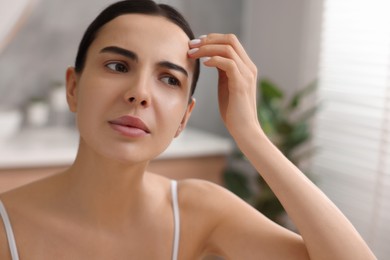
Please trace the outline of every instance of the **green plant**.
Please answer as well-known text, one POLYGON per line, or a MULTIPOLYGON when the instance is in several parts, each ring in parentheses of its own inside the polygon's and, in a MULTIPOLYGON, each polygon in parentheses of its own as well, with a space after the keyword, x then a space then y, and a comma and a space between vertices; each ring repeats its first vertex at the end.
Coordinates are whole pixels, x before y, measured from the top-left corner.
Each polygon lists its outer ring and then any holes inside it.
MULTIPOLYGON (((310 121, 316 113, 318 106, 314 104, 302 106, 304 98, 313 92, 317 86, 316 81, 301 90, 294 93, 290 99, 283 92, 283 91, 272 82, 264 79, 259 81, 258 88, 259 92, 258 103, 258 117, 265 133, 287 158, 300 168, 301 162, 313 154, 314 150, 309 144, 311 137, 311 132, 310 121)), ((258 210, 271 219, 280 223, 279 218, 284 212, 284 209, 265 181, 261 178, 259 174, 251 175, 236 167, 230 166, 225 170, 224 177, 226 186, 233 192, 251 204, 258 210), (253 187, 253 178, 255 178, 256 188, 253 187)), ((234 156, 235 160, 246 161, 245 157, 238 151, 234 156)), ((308 172, 304 173, 310 177, 308 172)))

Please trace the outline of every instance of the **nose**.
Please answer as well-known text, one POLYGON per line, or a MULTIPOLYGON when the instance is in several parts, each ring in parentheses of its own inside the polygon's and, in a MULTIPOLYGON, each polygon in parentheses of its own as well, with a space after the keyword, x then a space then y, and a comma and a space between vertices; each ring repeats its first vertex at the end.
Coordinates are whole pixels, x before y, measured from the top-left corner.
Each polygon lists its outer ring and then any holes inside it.
POLYGON ((150 86, 151 82, 148 82, 147 78, 145 77, 138 77, 138 78, 131 82, 129 87, 124 96, 125 102, 135 105, 139 105, 143 107, 146 107, 150 105, 151 99, 150 86))
POLYGON ((131 97, 126 100, 130 103, 137 104, 139 103, 142 107, 146 107, 149 103, 147 100, 143 99, 139 102, 138 99, 132 96, 133 97, 131 97))

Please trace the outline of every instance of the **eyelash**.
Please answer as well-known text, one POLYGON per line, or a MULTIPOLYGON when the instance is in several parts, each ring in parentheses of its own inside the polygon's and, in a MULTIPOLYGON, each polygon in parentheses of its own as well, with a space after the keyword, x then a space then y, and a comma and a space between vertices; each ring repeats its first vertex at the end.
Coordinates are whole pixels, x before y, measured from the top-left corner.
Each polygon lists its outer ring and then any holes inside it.
POLYGON ((108 69, 114 71, 114 72, 125 73, 129 71, 127 64, 126 64, 122 62, 114 61, 116 62, 110 62, 105 65, 108 69), (119 71, 117 66, 121 66, 121 71, 120 69, 119 71), (114 65, 114 68, 110 67, 110 66, 114 65))
MULTIPOLYGON (((122 62, 117 61, 113 61, 106 64, 105 67, 112 71, 121 73, 125 73, 129 71, 128 66, 128 65, 122 62), (116 66, 121 66, 121 69, 120 69, 116 66), (115 67, 110 67, 113 66, 115 67)), ((175 77, 171 75, 165 75, 160 78, 161 82, 162 81, 166 84, 171 86, 180 87, 181 85, 181 84, 180 80, 175 77), (169 80, 165 82, 164 79, 165 79, 169 80)))
POLYGON ((180 87, 181 85, 180 79, 179 81, 176 77, 169 75, 165 75, 163 76, 162 76, 160 80, 161 80, 166 84, 171 86, 180 87), (164 82, 164 79, 167 79, 168 81, 169 82, 164 82), (172 80, 175 82, 170 82, 172 80))

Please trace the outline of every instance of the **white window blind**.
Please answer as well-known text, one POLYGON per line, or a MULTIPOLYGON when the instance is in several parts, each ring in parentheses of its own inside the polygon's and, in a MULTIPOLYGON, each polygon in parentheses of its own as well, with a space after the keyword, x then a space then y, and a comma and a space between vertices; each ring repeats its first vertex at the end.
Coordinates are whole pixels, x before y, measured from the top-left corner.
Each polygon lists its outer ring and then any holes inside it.
POLYGON ((318 185, 340 208, 348 217, 369 244, 379 259, 390 259, 390 0, 325 0, 319 84, 319 92, 323 105, 318 117, 315 134, 315 141, 320 148, 313 162, 313 172, 318 174, 318 185))

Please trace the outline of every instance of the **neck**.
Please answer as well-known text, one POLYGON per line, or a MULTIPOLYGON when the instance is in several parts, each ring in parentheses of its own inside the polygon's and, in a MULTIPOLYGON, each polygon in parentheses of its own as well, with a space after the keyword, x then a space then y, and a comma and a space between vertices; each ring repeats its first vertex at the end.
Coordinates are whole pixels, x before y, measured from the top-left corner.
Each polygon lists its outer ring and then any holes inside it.
POLYGON ((126 223, 130 216, 130 212, 133 217, 135 212, 141 212, 141 208, 146 198, 145 176, 145 172, 148 162, 132 163, 126 163, 107 158, 93 152, 84 145, 80 144, 79 151, 74 164, 69 169, 64 176, 67 178, 67 196, 71 201, 72 205, 89 221, 92 219, 97 221, 96 225, 114 225, 118 223, 126 223))

